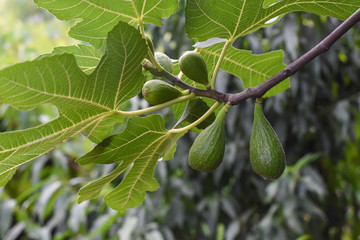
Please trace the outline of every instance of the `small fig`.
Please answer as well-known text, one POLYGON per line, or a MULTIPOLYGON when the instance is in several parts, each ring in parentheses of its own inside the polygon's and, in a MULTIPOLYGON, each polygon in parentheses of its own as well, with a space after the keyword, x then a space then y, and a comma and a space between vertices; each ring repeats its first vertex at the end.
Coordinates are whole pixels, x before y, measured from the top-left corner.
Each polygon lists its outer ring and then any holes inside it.
POLYGON ((173 67, 173 63, 171 59, 165 54, 160 52, 155 52, 155 59, 159 64, 164 69, 168 72, 171 73, 173 73, 174 69, 173 67))
POLYGON ((279 178, 282 174, 285 168, 285 153, 281 144, 275 132, 266 118, 263 112, 262 107, 261 99, 257 99, 255 104, 254 115, 254 119, 250 142, 250 162, 254 171, 265 179, 275 179, 279 178))
POLYGON ((156 105, 172 100, 181 96, 182 96, 182 92, 180 90, 169 84, 164 81, 155 79, 153 80, 147 81, 144 85, 142 89, 142 94, 146 101, 152 105, 156 105))
POLYGON ((179 60, 179 65, 180 69, 186 76, 194 81, 202 84, 206 86, 209 84, 208 76, 208 72, 205 60, 204 59, 200 53, 193 51, 188 51, 181 56, 179 60))
POLYGON ((225 149, 225 140, 226 136, 225 129, 225 118, 228 107, 224 106, 216 117, 213 123, 203 130, 197 137, 191 147, 189 151, 188 161, 190 166, 194 169, 205 172, 209 172, 214 170, 220 165, 223 160, 224 153, 225 149))

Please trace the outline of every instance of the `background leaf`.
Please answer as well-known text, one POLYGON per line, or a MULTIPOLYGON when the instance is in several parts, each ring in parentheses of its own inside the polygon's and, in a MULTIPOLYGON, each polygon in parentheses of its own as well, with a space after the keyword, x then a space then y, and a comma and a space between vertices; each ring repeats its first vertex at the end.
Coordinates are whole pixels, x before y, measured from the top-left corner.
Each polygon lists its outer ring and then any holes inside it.
POLYGON ((105 50, 106 38, 109 31, 120 21, 122 21, 136 26, 140 23, 151 23, 161 27, 161 19, 169 16, 174 13, 178 6, 177 4, 178 0, 148 0, 144 1, 136 0, 125 1, 113 0, 102 1, 94 0, 57 0, 53 1, 45 0, 34 0, 37 5, 46 9, 58 18, 62 20, 79 19, 83 19, 70 29, 69 35, 74 38, 87 42, 91 44, 102 52, 105 50))

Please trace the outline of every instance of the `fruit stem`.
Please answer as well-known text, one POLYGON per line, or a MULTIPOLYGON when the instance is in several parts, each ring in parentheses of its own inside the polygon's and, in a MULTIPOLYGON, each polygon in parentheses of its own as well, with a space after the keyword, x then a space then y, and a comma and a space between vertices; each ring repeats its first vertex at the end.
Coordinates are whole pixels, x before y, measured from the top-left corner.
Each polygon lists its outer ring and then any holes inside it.
POLYGON ((183 97, 185 95, 187 95, 191 93, 190 90, 186 89, 187 90, 183 90, 182 93, 183 97))
MULTIPOLYGON (((152 64, 154 64, 154 65, 158 70, 160 72, 164 71, 164 70, 160 65, 155 59, 154 53, 152 51, 148 45, 147 43, 147 49, 148 55, 150 59, 149 59, 152 64)), ((140 32, 142 36, 142 38, 146 40, 146 36, 144 27, 142 19, 139 19, 138 21, 140 32)), ((138 13, 137 14, 138 16, 138 13)))
POLYGON ((202 117, 198 119, 194 122, 185 127, 176 129, 174 128, 170 130, 169 131, 169 132, 174 133, 179 133, 186 132, 192 128, 195 127, 202 122, 214 112, 221 104, 220 102, 216 102, 202 117))
POLYGON ((225 104, 227 105, 224 105, 220 111, 217 116, 217 118, 221 119, 221 121, 225 121, 224 120, 226 116, 226 114, 231 106, 230 104, 225 104))
POLYGON ((141 34, 144 39, 146 39, 146 37, 144 27, 142 20, 143 19, 139 19, 139 21, 138 21, 141 34))
POLYGON ((211 89, 214 90, 215 90, 215 86, 216 80, 218 73, 219 70, 222 62, 225 56, 226 52, 228 48, 232 42, 230 39, 228 40, 227 40, 223 48, 219 58, 218 60, 212 76, 211 83, 211 89))
POLYGON ((182 96, 167 102, 153 106, 144 109, 133 111, 127 111, 115 110, 115 114, 118 115, 126 117, 135 116, 137 116, 151 113, 157 111, 175 104, 190 100, 196 97, 196 94, 192 93, 191 93, 188 95, 182 96))
POLYGON ((220 110, 223 111, 228 112, 229 108, 233 105, 229 104, 227 104, 220 110))

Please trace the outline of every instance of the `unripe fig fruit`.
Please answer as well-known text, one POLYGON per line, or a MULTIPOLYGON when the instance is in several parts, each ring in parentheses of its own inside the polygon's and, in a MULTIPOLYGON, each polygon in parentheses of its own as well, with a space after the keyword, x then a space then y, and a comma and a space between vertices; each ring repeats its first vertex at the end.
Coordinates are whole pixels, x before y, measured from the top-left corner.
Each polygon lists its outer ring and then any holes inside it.
POLYGON ((191 147, 189 151, 188 161, 190 166, 194 169, 205 172, 209 172, 215 170, 221 163, 223 159, 225 148, 225 140, 226 136, 225 129, 225 119, 226 113, 228 108, 224 106, 217 116, 213 123, 203 130, 197 137, 191 147))
POLYGON ((146 82, 143 87, 142 90, 143 97, 144 97, 146 101, 152 105, 156 105, 172 100, 181 96, 182 96, 182 92, 178 89, 169 84, 164 81, 155 79, 156 80, 151 80, 146 82))
POLYGON ((169 57, 165 54, 160 52, 155 52, 155 59, 159 64, 162 67, 168 72, 171 73, 173 73, 174 69, 173 67, 173 63, 169 57))
POLYGON ((202 84, 206 86, 209 84, 208 76, 208 72, 205 60, 204 59, 200 53, 192 51, 188 51, 181 56, 179 60, 179 65, 180 69, 186 76, 194 81, 202 84))
POLYGON ((285 153, 281 144, 275 132, 268 121, 263 113, 261 100, 257 100, 255 104, 254 115, 254 119, 250 142, 250 162, 254 171, 265 179, 275 179, 279 178, 282 174, 285 168, 285 153))

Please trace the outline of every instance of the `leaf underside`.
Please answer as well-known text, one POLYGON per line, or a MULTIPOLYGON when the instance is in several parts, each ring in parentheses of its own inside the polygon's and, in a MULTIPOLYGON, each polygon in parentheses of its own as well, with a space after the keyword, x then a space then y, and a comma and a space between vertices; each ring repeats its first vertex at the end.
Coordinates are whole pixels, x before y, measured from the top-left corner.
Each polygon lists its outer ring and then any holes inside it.
POLYGON ((153 177, 154 169, 158 160, 176 141, 182 134, 178 134, 172 133, 166 130, 162 117, 158 115, 152 115, 144 118, 136 117, 130 118, 125 129, 122 133, 111 136, 98 145, 90 152, 76 161, 81 164, 88 164, 93 163, 102 164, 117 163, 118 167, 110 174, 92 182, 82 188, 79 193, 79 200, 80 202, 97 196, 105 185, 111 182, 127 169, 129 170, 120 184, 105 196, 105 200, 109 206, 117 210, 122 211, 139 205, 143 202, 146 191, 155 191, 159 187, 157 182, 153 177))
POLYGON ((320 15, 329 16, 343 20, 347 18, 360 7, 360 2, 356 0, 285 0, 281 1, 269 0, 215 0, 188 0, 186 8, 186 28, 188 36, 199 41, 204 41, 208 39, 216 37, 234 40, 249 33, 273 23, 268 22, 287 13, 295 11, 304 11, 320 15))
POLYGON ((105 51, 106 43, 106 39, 109 31, 120 21, 125 22, 136 27, 140 22, 145 23, 150 23, 161 27, 161 19, 166 18, 175 12, 178 6, 178 0, 131 0, 127 1, 119 0, 108 0, 104 1, 92 0, 33 0, 40 7, 44 8, 61 20, 82 19, 76 25, 71 28, 69 35, 73 38, 87 42, 92 45, 101 52, 105 51))
POLYGON ((101 56, 99 52, 95 50, 96 49, 89 45, 80 44, 76 46, 66 46, 58 47, 54 49, 53 54, 59 54, 66 53, 73 54, 76 60, 79 67, 83 72, 87 74, 91 74, 95 69, 99 62, 101 58, 101 56))
MULTIPOLYGON (((282 63, 283 59, 283 52, 282 50, 256 55, 252 54, 251 51, 236 49, 230 46, 220 68, 238 77, 243 81, 244 89, 257 86, 271 77, 287 66, 282 63)), ((209 69, 215 69, 215 64, 219 58, 224 45, 224 43, 220 43, 204 49, 198 49, 203 56, 208 64, 209 69)), ((262 97, 264 98, 269 97, 286 90, 290 87, 290 82, 288 78, 271 89, 262 97)))
POLYGON ((110 134, 110 131, 100 131, 107 126, 111 126, 117 121, 121 121, 121 117, 114 116, 114 112, 125 102, 139 93, 145 78, 142 73, 141 62, 145 56, 146 50, 146 44, 137 30, 124 23, 119 23, 109 34, 106 52, 93 72, 89 75, 85 74, 77 65, 74 56, 69 54, 53 55, 48 55, 29 62, 20 63, 0 71, 0 84, 2 88, 0 95, 1 101, 22 110, 29 110, 41 104, 50 103, 57 107, 60 116, 52 121, 34 128, 19 131, 0 133, 0 187, 5 185, 19 166, 47 152, 53 148, 80 133, 84 133, 95 142, 99 142, 110 134))
MULTIPOLYGON (((238 38, 248 34, 260 28, 270 26, 278 20, 285 14, 294 11, 305 11, 320 15, 324 15, 334 17, 340 19, 346 19, 360 7, 360 1, 356 0, 345 0, 341 1, 335 0, 285 0, 281 1, 273 0, 216 0, 212 1, 206 0, 188 0, 186 8, 186 29, 188 36, 196 41, 207 41, 197 46, 205 46, 200 51, 205 58, 209 69, 213 70, 225 43, 219 43, 225 39, 232 43, 238 38), (211 39, 216 39, 211 47, 211 39)), ((277 51, 261 55, 253 55, 249 52, 230 47, 226 53, 224 61, 221 66, 222 69, 231 73, 241 78, 245 88, 254 87, 265 81, 285 67, 282 63, 283 55, 281 51, 277 51)), ((266 93, 263 97, 269 97, 286 90, 290 87, 289 78, 266 93)))

